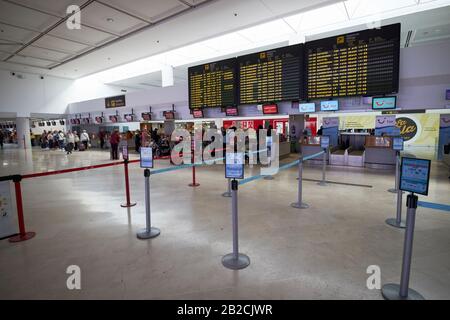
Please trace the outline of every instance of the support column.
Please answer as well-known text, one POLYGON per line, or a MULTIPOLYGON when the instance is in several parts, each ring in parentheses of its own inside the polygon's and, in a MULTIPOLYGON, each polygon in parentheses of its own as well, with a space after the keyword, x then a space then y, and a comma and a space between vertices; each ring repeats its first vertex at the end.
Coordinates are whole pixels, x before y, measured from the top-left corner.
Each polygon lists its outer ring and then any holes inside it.
POLYGON ((16 127, 18 146, 21 149, 31 149, 30 128, 30 118, 28 117, 17 117, 16 120, 16 127))

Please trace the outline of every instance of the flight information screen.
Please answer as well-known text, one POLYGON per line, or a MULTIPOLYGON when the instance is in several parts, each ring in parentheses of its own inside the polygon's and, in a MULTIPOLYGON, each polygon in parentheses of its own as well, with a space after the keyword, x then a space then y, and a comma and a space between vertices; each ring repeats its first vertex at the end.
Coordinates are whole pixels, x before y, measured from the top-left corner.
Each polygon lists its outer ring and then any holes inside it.
POLYGON ((366 30, 328 38, 313 41, 305 43, 306 94, 308 99, 354 96, 368 96, 394 93, 398 93, 399 72, 400 24, 394 24, 375 29, 366 30))
POLYGON ((299 44, 256 53, 238 57, 238 78, 239 82, 238 91, 238 96, 239 104, 251 104, 270 103, 291 100, 299 100, 303 81, 302 77, 303 45, 299 44))
POLYGON ((235 85, 236 81, 236 59, 232 59, 224 60, 192 67, 188 68, 189 98, 189 106, 191 109, 207 107, 222 107, 236 105, 236 89, 235 85))

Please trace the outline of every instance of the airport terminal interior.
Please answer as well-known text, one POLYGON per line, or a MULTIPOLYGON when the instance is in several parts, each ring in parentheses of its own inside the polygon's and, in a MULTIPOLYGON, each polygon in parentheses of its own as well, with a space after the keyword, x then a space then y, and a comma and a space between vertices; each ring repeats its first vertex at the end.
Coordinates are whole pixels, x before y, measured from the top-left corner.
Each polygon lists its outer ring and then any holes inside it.
POLYGON ((85 299, 142 300, 450 300, 450 0, 313 0, 309 1, 289 0, 0 0, 0 300, 80 300, 85 299))

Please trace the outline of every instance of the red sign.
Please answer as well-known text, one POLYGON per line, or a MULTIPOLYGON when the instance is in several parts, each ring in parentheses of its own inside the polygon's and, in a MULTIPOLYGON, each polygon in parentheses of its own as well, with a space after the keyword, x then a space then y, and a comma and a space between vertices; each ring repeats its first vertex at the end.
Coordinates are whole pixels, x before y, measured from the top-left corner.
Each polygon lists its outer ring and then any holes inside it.
POLYGON ((227 117, 228 116, 238 116, 238 108, 236 107, 227 107, 225 111, 227 117))
POLYGON ((278 106, 275 104, 271 105, 263 105, 263 114, 277 114, 278 112, 278 106))
POLYGON ((201 118, 205 117, 203 115, 203 110, 199 109, 193 109, 192 113, 194 118, 201 118))

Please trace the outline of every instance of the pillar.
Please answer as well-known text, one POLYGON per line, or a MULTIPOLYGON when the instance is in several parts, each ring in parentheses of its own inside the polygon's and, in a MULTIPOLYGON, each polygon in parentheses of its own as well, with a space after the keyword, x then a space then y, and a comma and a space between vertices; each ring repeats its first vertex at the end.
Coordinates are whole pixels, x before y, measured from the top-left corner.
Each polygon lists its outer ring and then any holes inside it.
POLYGON ((30 128, 30 118, 26 117, 17 117, 16 120, 16 131, 17 135, 18 147, 21 149, 31 149, 30 128))

